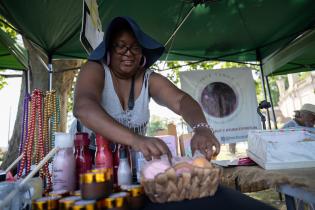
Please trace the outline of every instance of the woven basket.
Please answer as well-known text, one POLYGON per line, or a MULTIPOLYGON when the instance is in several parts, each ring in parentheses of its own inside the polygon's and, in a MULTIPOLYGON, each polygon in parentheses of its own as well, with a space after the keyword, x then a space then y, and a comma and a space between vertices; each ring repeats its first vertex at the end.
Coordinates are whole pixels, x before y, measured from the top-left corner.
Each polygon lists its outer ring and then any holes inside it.
POLYGON ((141 183, 143 186, 146 194, 152 202, 158 203, 162 203, 174 201, 180 201, 186 199, 192 199, 205 197, 214 195, 217 190, 219 183, 221 173, 219 168, 202 168, 191 165, 192 169, 190 172, 185 172, 177 175, 174 167, 168 169, 163 173, 159 174, 152 180, 145 179, 142 175, 141 183))

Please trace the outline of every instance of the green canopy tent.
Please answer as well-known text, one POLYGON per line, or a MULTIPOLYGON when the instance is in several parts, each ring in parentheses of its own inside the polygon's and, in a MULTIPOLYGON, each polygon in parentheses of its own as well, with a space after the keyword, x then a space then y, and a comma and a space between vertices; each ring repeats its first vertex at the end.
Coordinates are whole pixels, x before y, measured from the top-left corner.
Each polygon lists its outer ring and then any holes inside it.
MULTIPOLYGON (((199 1, 204 3, 200 4, 196 1, 169 0, 151 1, 142 0, 136 1, 108 0, 99 0, 99 11, 104 28, 113 17, 124 15, 132 16, 142 27, 145 31, 162 43, 166 43, 176 28, 191 10, 191 13, 174 36, 174 41, 168 42, 169 54, 169 59, 175 60, 222 59, 232 61, 257 61, 257 49, 263 59, 276 50, 285 46, 296 37, 314 25, 315 21, 315 1, 311 0, 243 0, 199 1)), ((82 1, 74 0, 57 0, 53 1, 31 0, 27 1, 19 0, 2 0, 0 4, 0 13, 23 35, 43 50, 47 56, 54 58, 86 58, 86 54, 79 40, 79 35, 81 27, 82 7, 82 1)))
POLYGON ((29 76, 30 71, 28 63, 28 55, 27 50, 16 42, 16 40, 12 39, 6 32, 1 29, 0 30, 0 69, 9 69, 21 71, 26 74, 26 90, 29 94, 30 90, 29 83, 30 74, 29 76))
POLYGON ((283 49, 279 50, 267 57, 263 60, 265 72, 267 76, 295 73, 303 71, 310 71, 315 70, 315 30, 313 29, 305 32, 295 40, 283 49))
POLYGON ((28 69, 28 57, 27 52, 24 47, 21 46, 4 31, 0 28, 0 69, 24 70, 28 69))
MULTIPOLYGON (((175 60, 221 60, 239 62, 258 61, 262 64, 262 60, 276 51, 283 48, 300 35, 314 26, 315 20, 315 0, 309 0, 186 0, 168 0, 152 1, 142 0, 134 1, 112 0, 98 0, 100 16, 104 29, 113 17, 126 15, 134 18, 146 32, 162 43, 165 43, 168 50, 162 59, 175 60)), ((0 14, 6 18, 21 34, 44 52, 49 60, 59 58, 86 58, 87 55, 79 41, 81 25, 82 9, 82 1, 76 0, 56 0, 52 1, 34 0, 1 0, 0 5, 0 14)), ((265 99, 267 98, 264 86, 265 99)))

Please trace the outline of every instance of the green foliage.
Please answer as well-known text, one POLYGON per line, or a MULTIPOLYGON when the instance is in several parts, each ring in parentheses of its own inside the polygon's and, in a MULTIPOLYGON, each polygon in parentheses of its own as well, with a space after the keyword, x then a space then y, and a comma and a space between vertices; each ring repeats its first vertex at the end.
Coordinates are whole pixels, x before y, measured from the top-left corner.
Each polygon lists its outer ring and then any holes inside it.
MULTIPOLYGON (((7 23, 7 22, 1 15, 0 18, 0 26, 1 30, 5 31, 8 34, 13 38, 16 38, 17 34, 16 31, 14 31, 9 25, 11 24, 7 23)), ((7 86, 7 83, 4 77, 0 76, 0 91, 6 84, 7 86)))
POLYGON ((4 31, 12 37, 10 38, 16 38, 17 34, 15 30, 13 30, 13 28, 1 15, 0 18, 0 28, 4 31))
POLYGON ((167 129, 167 123, 166 121, 162 121, 159 117, 153 116, 150 121, 150 125, 149 123, 147 134, 150 136, 155 136, 158 131, 161 130, 167 129))
POLYGON ((311 76, 311 72, 303 72, 299 73, 298 77, 299 75, 299 80, 302 81, 300 80, 305 80, 306 78, 311 76))
POLYGON ((4 151, 0 148, 0 164, 2 162, 6 152, 4 151))
POLYGON ((67 113, 71 112, 71 113, 73 112, 74 96, 74 91, 76 82, 78 75, 78 71, 74 77, 74 81, 72 85, 71 89, 68 95, 67 102, 67 113))
POLYGON ((0 76, 0 91, 6 84, 7 86, 7 83, 4 77, 2 76, 0 76))

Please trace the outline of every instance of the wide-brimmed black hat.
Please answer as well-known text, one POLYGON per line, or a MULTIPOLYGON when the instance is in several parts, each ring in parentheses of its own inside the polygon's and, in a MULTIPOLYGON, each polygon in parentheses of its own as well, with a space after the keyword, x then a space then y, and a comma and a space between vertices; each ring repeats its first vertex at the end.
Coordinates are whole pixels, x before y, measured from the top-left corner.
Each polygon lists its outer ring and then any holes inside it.
POLYGON ((122 24, 120 23, 125 22, 129 25, 135 36, 135 37, 143 49, 143 53, 146 57, 146 63, 144 67, 144 68, 148 68, 153 64, 160 58, 163 53, 165 49, 163 45, 156 41, 148 35, 142 31, 140 27, 138 25, 132 18, 128 17, 115 17, 110 23, 106 31, 106 34, 103 41, 100 44, 94 51, 92 51, 88 59, 89 60, 98 61, 103 59, 106 54, 108 50, 109 42, 109 37, 111 33, 111 31, 117 23, 118 24, 122 24))

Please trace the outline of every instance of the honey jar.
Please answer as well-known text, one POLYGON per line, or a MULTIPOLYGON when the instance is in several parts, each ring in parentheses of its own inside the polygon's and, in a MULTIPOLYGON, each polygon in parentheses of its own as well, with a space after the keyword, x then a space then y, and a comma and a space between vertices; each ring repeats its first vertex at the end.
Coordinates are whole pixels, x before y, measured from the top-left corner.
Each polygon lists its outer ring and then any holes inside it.
POLYGON ((104 199, 105 205, 108 210, 128 210, 128 200, 127 202, 128 197, 128 193, 124 192, 119 192, 121 193, 115 193, 111 195, 107 198, 104 199))
POLYGON ((71 209, 74 210, 95 210, 96 208, 96 201, 94 200, 80 200, 75 202, 71 209))
POLYGON ((142 208, 144 205, 144 191, 142 186, 140 185, 124 185, 120 187, 122 190, 128 192, 129 194, 128 200, 129 206, 131 210, 136 210, 142 208))
POLYGON ((61 197, 59 196, 54 196, 50 197, 43 197, 38 199, 34 201, 33 201, 32 205, 32 209, 35 210, 58 210, 58 202, 61 197))
POLYGON ((73 206, 75 202, 80 200, 81 198, 78 196, 69 196, 71 197, 66 197, 59 200, 59 210, 70 210, 72 206, 73 206))
POLYGON ((111 192, 109 188, 108 189, 109 182, 108 178, 105 173, 101 172, 91 172, 89 173, 81 174, 80 177, 80 183, 81 195, 82 199, 87 200, 96 200, 104 198, 108 196, 111 192))

